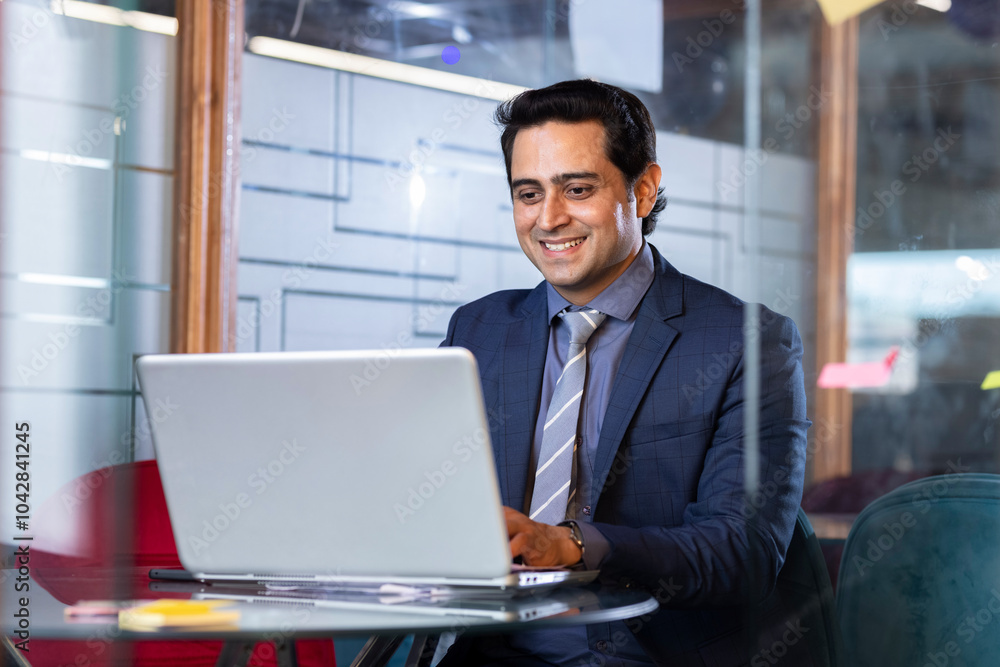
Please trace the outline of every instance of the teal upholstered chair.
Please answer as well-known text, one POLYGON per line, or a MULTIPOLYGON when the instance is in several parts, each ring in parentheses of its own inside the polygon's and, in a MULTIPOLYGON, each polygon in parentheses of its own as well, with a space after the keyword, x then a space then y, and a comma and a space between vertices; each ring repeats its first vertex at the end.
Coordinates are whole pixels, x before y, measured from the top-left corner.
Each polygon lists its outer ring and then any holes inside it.
POLYGON ((837 592, 837 608, 847 664, 858 667, 895 665, 944 667, 948 665, 970 667, 1000 665, 1000 475, 954 474, 926 478, 906 484, 870 504, 859 516, 846 540, 837 592))

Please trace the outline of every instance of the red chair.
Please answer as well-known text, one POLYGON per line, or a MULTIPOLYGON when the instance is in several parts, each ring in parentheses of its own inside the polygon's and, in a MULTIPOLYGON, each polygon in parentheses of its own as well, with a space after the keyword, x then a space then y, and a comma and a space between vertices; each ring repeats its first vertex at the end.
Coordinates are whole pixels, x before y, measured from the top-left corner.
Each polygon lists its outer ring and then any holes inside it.
MULTIPOLYGON (((82 600, 108 599, 123 592, 133 599, 160 598, 171 595, 149 591, 149 567, 180 567, 156 461, 143 461, 99 469, 65 484, 36 510, 33 517, 32 578, 59 601, 70 606, 82 600), (129 519, 130 533, 115 527, 120 519, 129 519), (131 506, 115 512, 118 503, 127 503, 131 506)), ((157 641, 129 642, 115 641, 113 633, 96 633, 86 641, 31 639, 30 662, 35 665, 104 667, 113 665, 214 667, 222 649, 221 641, 157 641)), ((336 665, 332 640, 297 640, 295 644, 299 666, 336 665)), ((257 644, 247 664, 253 667, 277 665, 274 645, 266 641, 257 644)))

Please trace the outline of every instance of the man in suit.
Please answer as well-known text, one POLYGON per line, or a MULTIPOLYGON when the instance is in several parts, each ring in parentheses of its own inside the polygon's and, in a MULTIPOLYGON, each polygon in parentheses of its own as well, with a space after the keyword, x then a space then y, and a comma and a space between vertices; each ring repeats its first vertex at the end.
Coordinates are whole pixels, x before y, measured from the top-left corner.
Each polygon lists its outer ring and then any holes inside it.
POLYGON ((460 308, 452 318, 444 345, 467 347, 476 357, 491 423, 490 428, 512 553, 528 564, 576 566, 599 570, 604 580, 652 591, 662 606, 653 616, 608 624, 489 637, 461 637, 442 664, 742 665, 752 662, 742 630, 750 608, 764 599, 773 587, 790 540, 802 491, 807 427, 800 338, 792 321, 762 307, 759 322, 745 326, 743 301, 677 271, 645 240, 664 205, 655 150, 655 132, 648 111, 634 95, 613 86, 583 79, 526 92, 499 106, 497 114, 520 247, 546 279, 534 289, 497 292, 460 308), (751 505, 744 501, 744 346, 751 336, 760 339, 760 473, 766 492, 751 505))

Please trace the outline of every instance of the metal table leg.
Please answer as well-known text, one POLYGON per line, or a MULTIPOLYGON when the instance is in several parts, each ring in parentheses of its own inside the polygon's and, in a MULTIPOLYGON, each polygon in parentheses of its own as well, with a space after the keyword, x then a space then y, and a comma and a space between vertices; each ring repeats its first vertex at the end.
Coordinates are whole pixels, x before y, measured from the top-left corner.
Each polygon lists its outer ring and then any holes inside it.
POLYGON ((276 640, 275 643, 277 667, 298 667, 297 658, 297 654, 294 640, 276 640))
POLYGON ((437 648, 439 635, 416 635, 412 646, 405 663, 405 667, 430 667, 437 648))
POLYGON ((352 663, 350 667, 384 667, 406 637, 404 635, 390 637, 372 636, 352 663))
POLYGON ((252 653, 254 644, 253 642, 242 640, 229 640, 224 643, 216 663, 216 667, 246 667, 248 661, 252 653))

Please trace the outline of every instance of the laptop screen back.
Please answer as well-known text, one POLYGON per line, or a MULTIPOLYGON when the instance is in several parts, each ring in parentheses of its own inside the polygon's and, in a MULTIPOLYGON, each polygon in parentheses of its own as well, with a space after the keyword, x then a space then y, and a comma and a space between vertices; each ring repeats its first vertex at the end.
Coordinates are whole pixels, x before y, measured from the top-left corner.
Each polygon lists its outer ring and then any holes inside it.
POLYGON ((137 362, 140 385, 151 421, 154 445, 181 563, 191 572, 279 575, 500 577, 510 572, 509 552, 477 369, 470 352, 454 348, 431 350, 233 354, 146 355, 137 362), (151 406, 167 404, 173 409, 154 414, 151 406))

